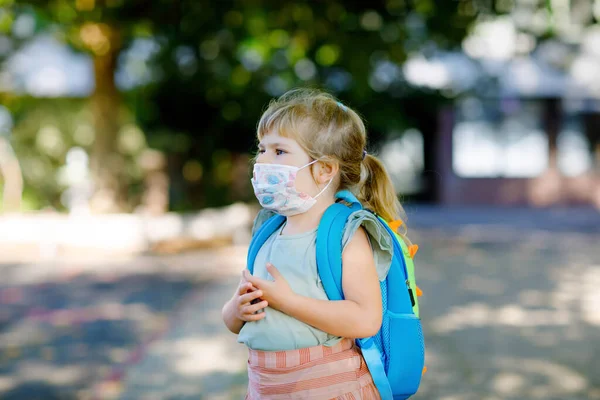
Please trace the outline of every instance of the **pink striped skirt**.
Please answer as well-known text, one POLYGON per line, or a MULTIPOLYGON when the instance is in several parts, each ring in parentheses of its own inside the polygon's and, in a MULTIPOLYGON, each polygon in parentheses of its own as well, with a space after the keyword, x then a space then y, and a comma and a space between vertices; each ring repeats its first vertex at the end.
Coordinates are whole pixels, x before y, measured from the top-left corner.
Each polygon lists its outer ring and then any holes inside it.
POLYGON ((249 381, 246 400, 281 400, 285 399, 342 400, 379 400, 380 396, 374 384, 362 354, 351 339, 344 339, 332 347, 318 346, 296 350, 280 351, 267 351, 249 350, 248 371, 249 381))

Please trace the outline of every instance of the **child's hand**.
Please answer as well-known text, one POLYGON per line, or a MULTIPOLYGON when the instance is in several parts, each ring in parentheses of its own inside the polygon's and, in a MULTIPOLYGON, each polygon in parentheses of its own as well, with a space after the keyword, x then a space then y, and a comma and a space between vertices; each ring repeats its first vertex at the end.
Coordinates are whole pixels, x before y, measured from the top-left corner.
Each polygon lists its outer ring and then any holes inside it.
POLYGON ((268 272, 274 279, 274 281, 267 280, 256 277, 252 275, 246 270, 243 271, 244 279, 251 283, 255 287, 262 292, 262 299, 266 300, 271 308, 273 308, 283 312, 286 306, 294 298, 295 294, 285 279, 275 267, 271 264, 267 262, 266 267, 268 272))
POLYGON ((256 313, 257 311, 265 308, 268 306, 268 302, 264 300, 261 301, 262 291, 254 287, 252 283, 248 282, 244 277, 240 283, 235 301, 236 301, 236 317, 244 322, 257 321, 265 317, 265 312, 256 313))

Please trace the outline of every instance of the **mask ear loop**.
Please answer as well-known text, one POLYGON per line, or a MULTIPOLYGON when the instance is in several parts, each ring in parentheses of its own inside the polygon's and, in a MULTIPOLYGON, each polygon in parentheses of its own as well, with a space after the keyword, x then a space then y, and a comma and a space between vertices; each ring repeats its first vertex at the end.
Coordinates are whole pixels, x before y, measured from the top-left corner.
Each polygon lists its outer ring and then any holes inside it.
POLYGON ((333 177, 332 177, 327 184, 314 198, 315 199, 319 197, 322 193, 324 193, 333 181, 333 177))
MULTIPOLYGON (((314 160, 310 162, 304 166, 298 169, 298 173, 301 169, 303 169, 314 164, 319 160, 316 159, 312 159, 314 160)), ((311 176, 313 180, 318 189, 318 184, 314 177, 314 173, 313 175, 312 170, 311 168, 311 176)))
POLYGON ((310 162, 303 166, 298 168, 298 172, 299 171, 317 162, 319 160, 315 159, 311 162, 310 162))
MULTIPOLYGON (((334 178, 332 177, 323 189, 316 195, 312 198, 316 199, 323 193, 324 193, 331 184, 332 183, 334 178)), ((313 164, 320 160, 315 160, 306 165, 305 167, 313 164)), ((314 174, 313 176, 313 180, 317 186, 318 188, 318 184, 314 178, 314 174)), ((302 168, 304 168, 303 166, 302 168)))

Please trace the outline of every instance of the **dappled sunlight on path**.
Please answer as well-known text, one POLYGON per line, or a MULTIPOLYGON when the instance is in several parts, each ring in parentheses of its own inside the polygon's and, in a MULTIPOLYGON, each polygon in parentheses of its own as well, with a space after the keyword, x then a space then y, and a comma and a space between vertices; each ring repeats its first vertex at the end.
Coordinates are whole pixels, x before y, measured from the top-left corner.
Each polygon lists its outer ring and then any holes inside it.
POLYGON ((600 370, 598 338, 600 334, 599 285, 600 236, 571 233, 552 234, 541 232, 516 232, 512 235, 499 235, 488 232, 445 232, 420 230, 414 240, 423 244, 417 259, 417 276, 424 293, 420 303, 426 341, 426 363, 428 370, 416 399, 475 400, 516 399, 600 399, 600 378, 595 372, 600 370))
MULTIPOLYGON (((0 285, 0 395, 4 400, 27 398, 101 400, 175 399, 242 400, 247 386, 247 351, 222 324, 221 308, 239 282, 239 274, 245 264, 246 247, 238 246, 157 256, 146 254, 110 263, 99 260, 34 265, 9 263, 0 265, 5 280, 0 285)), ((592 232, 551 232, 470 225, 454 229, 427 227, 412 230, 411 239, 420 246, 415 259, 418 283, 424 293, 420 300, 426 347, 427 370, 415 399, 470 400, 521 400, 525 399, 568 400, 600 399, 600 348, 597 341, 600 336, 600 236, 592 232)))

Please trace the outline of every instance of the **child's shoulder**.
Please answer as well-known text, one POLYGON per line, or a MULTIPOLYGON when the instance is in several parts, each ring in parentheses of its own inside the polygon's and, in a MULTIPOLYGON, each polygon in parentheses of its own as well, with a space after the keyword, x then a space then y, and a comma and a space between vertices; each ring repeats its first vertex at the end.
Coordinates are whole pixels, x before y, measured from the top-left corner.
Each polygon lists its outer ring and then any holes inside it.
POLYGON ((375 214, 366 210, 359 210, 352 213, 348 219, 344 228, 344 233, 342 242, 345 244, 356 232, 361 227, 366 230, 369 237, 381 243, 382 246, 386 248, 392 248, 392 241, 390 237, 382 223, 375 214))
POLYGON ((380 280, 384 280, 390 267, 393 255, 393 244, 392 239, 383 225, 376 215, 369 211, 365 210, 359 210, 352 213, 345 224, 342 240, 342 245, 344 249, 350 242, 360 227, 362 227, 366 233, 372 248, 378 273, 380 280))

